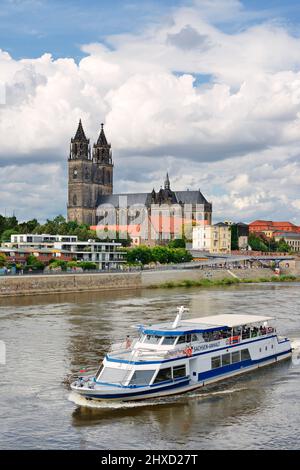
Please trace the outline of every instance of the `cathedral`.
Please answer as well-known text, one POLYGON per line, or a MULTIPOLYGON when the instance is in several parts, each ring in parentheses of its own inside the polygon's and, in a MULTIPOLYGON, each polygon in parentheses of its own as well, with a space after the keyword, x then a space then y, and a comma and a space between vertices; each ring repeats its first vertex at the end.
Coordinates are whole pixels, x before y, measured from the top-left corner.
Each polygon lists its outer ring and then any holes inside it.
POLYGON ((123 210, 122 220, 124 220, 124 201, 126 201, 127 221, 129 208, 135 206, 144 206, 150 217, 152 207, 165 207, 180 208, 184 213, 183 218, 191 220, 194 224, 199 223, 210 225, 212 216, 212 204, 208 202, 199 190, 192 190, 180 191, 172 190, 168 174, 165 179, 163 187, 158 191, 153 190, 148 193, 113 194, 113 166, 111 146, 107 141, 102 124, 98 139, 91 149, 90 141, 86 136, 80 119, 76 135, 71 139, 68 163, 68 220, 92 226, 97 225, 102 217, 96 212, 99 206, 108 205, 116 209, 116 224, 120 224, 120 215, 123 210))

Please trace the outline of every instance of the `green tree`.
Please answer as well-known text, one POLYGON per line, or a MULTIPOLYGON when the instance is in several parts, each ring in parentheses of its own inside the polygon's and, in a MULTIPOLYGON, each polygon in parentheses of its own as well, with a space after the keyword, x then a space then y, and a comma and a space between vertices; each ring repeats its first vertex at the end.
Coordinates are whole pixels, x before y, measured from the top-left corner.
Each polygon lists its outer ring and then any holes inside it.
POLYGON ((258 236, 253 233, 250 233, 249 236, 248 242, 252 250, 257 251, 267 252, 269 249, 267 245, 264 242, 261 237, 258 236))
POLYGON ((237 250, 239 249, 238 242, 238 226, 235 224, 234 224, 230 227, 231 231, 231 250, 237 250))
POLYGON ((10 242, 11 240, 11 235, 18 233, 19 232, 15 229, 7 229, 2 232, 1 239, 2 242, 10 242))
POLYGON ((283 239, 280 239, 277 245, 277 251, 280 252, 290 252, 291 250, 291 248, 286 241, 282 238, 283 239))
POLYGON ((0 268, 2 268, 6 265, 7 259, 4 253, 0 253, 0 268))
POLYGON ((171 248, 185 248, 186 246, 186 241, 185 237, 181 238, 180 238, 172 240, 168 243, 168 247, 171 248))

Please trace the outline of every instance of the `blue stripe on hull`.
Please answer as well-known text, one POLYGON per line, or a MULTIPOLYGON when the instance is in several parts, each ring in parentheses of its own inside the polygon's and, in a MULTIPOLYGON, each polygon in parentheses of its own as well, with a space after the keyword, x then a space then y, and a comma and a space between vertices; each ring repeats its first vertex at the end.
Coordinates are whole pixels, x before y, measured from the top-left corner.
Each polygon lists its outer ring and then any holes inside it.
POLYGON ((232 364, 214 369, 198 374, 198 381, 202 381, 219 376, 228 374, 228 373, 237 371, 237 370, 249 367, 267 362, 273 359, 277 360, 277 357, 290 353, 292 349, 270 356, 263 358, 255 360, 251 360, 251 359, 232 364))
POLYGON ((101 394, 90 395, 92 394, 83 395, 87 398, 93 398, 104 399, 115 398, 113 399, 120 398, 124 398, 138 396, 146 395, 163 392, 166 391, 181 387, 187 386, 189 384, 189 380, 187 380, 182 382, 165 387, 162 387, 158 389, 155 386, 155 389, 150 389, 143 391, 130 393, 114 394, 107 394, 109 395, 101 394))

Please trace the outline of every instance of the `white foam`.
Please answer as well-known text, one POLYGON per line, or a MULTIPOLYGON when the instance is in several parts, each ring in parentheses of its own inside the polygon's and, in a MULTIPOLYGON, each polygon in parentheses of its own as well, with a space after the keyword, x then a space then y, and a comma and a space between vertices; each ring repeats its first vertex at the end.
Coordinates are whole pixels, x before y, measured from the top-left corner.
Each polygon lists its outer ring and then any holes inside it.
POLYGON ((188 400, 205 398, 218 395, 225 395, 234 393, 246 390, 246 386, 242 388, 239 388, 215 391, 207 392, 203 392, 202 389, 196 392, 192 392, 182 395, 179 394, 170 396, 147 400, 123 402, 119 401, 97 400, 88 400, 81 396, 75 392, 71 392, 69 396, 68 395, 68 400, 79 406, 92 408, 103 409, 113 409, 132 408, 148 406, 154 406, 161 405, 188 399, 188 400))

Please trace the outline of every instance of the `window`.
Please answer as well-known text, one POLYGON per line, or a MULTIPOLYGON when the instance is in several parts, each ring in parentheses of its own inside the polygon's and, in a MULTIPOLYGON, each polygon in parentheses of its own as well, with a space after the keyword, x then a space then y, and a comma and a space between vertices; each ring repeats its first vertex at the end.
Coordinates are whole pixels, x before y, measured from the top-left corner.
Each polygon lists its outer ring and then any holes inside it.
POLYGON ((144 343, 153 344, 158 344, 160 341, 162 337, 157 335, 147 335, 145 340, 144 343))
POLYGON ((196 334, 192 334, 191 337, 191 341, 193 342, 200 341, 201 339, 200 335, 196 334))
POLYGON ((242 361, 251 359, 249 352, 249 350, 247 349, 243 349, 241 352, 241 359, 242 361))
POLYGON ((172 373, 171 368, 160 369, 155 379, 154 383, 159 383, 164 381, 171 380, 172 378, 172 373))
POLYGON ((231 362, 234 363, 240 362, 240 351, 236 351, 236 352, 231 353, 231 362))
POLYGON ((184 365, 179 365, 181 366, 177 366, 173 367, 173 378, 175 379, 183 377, 187 376, 186 375, 186 366, 184 365))
POLYGON ((73 179, 77 179, 78 172, 76 168, 75 168, 73 172, 73 179))
POLYGON ((154 374, 155 370, 136 370, 133 375, 130 381, 130 385, 144 385, 149 384, 154 374))
POLYGON ((167 336, 163 338, 162 345, 173 345, 175 341, 176 337, 172 336, 167 336))
POLYGON ((100 382, 115 383, 122 383, 122 382, 125 378, 128 372, 124 369, 112 368, 108 367, 104 367, 100 376, 98 375, 97 381, 100 377, 100 382))
POLYGON ((211 368, 214 369, 221 367, 221 356, 216 356, 218 357, 212 357, 211 360, 211 368))
POLYGON ((223 355, 222 356, 222 366, 226 366, 231 364, 231 357, 230 353, 228 353, 223 355))
POLYGON ((178 344, 188 343, 191 342, 191 334, 187 334, 187 335, 180 336, 177 343, 178 344))

